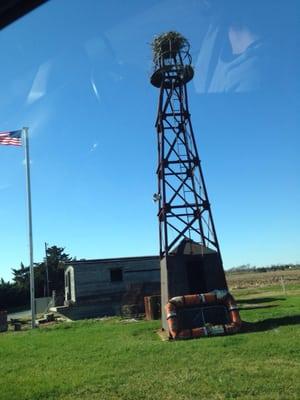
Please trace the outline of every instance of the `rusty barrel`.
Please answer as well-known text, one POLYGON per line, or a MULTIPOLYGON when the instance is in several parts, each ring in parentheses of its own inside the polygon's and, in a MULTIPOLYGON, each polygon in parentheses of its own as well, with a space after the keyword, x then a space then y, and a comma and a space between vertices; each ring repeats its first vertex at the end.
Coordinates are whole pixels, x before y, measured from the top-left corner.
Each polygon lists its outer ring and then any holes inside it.
POLYGON ((161 296, 159 295, 151 295, 153 296, 148 296, 144 297, 145 313, 145 318, 148 320, 155 320, 160 318, 161 314, 161 296))

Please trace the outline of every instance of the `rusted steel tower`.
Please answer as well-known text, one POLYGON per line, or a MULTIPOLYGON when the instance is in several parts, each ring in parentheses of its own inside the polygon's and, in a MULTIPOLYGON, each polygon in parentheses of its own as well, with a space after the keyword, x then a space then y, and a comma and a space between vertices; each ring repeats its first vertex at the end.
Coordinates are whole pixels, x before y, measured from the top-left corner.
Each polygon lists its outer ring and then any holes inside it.
POLYGON ((213 289, 222 289, 227 288, 218 241, 205 183, 194 136, 188 104, 187 83, 193 78, 194 72, 191 64, 192 60, 189 51, 190 47, 188 41, 180 34, 176 32, 168 32, 155 38, 152 44, 154 65, 154 72, 151 78, 151 84, 160 89, 156 126, 158 142, 158 192, 153 196, 158 203, 158 209, 161 267, 162 295, 162 301, 165 305, 169 298, 173 296, 191 293, 200 293, 213 289))

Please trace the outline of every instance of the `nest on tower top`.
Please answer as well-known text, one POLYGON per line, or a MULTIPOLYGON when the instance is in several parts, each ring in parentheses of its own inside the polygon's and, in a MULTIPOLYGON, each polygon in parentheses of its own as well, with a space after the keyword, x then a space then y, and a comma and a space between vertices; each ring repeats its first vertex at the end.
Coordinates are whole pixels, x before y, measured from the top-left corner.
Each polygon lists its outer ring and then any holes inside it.
POLYGON ((189 47, 189 43, 187 39, 179 33, 175 31, 170 31, 156 36, 151 44, 153 53, 153 59, 155 63, 158 63, 161 58, 170 58, 175 57, 183 48, 189 47))

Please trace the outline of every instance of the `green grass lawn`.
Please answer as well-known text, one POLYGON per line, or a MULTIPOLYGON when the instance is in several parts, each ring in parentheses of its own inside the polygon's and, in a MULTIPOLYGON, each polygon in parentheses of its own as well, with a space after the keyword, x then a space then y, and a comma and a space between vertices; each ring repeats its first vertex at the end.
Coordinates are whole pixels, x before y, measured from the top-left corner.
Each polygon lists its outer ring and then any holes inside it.
POLYGON ((207 338, 185 341, 163 342, 156 333, 160 325, 159 321, 125 323, 116 318, 103 321, 90 320, 63 324, 22 332, 10 332, 0 335, 0 399, 37 399, 113 399, 244 399, 300 399, 300 289, 294 286, 289 289, 287 298, 283 297, 279 287, 271 287, 263 290, 238 290, 235 294, 239 301, 242 319, 247 322, 242 333, 230 336, 207 338))

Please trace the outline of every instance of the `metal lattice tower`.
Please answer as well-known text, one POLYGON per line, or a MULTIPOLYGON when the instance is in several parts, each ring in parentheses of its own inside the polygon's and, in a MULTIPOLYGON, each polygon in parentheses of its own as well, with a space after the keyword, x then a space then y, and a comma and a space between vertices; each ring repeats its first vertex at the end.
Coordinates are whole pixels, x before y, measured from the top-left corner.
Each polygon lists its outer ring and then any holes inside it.
POLYGON ((154 57, 154 72, 151 78, 151 83, 160 90, 156 125, 158 141, 158 166, 157 170, 158 182, 158 191, 153 198, 158 201, 159 232, 160 240, 160 258, 167 257, 177 245, 185 239, 199 244, 205 248, 209 248, 218 253, 222 265, 219 246, 205 183, 194 136, 188 104, 188 97, 186 84, 193 78, 194 72, 191 64, 192 60, 189 51, 190 46, 187 40, 177 32, 168 32, 155 38, 152 44, 154 57))

